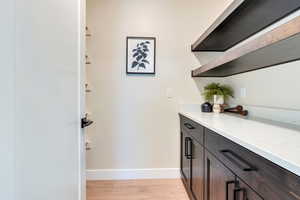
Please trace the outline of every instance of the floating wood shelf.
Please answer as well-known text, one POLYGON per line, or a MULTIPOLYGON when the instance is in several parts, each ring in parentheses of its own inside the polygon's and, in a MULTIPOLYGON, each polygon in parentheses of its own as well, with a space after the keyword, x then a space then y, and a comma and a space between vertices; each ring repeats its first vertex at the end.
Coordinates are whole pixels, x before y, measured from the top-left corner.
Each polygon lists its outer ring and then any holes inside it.
POLYGON ((279 20, 300 8, 300 0, 234 0, 233 2, 213 24, 192 46, 192 51, 225 51, 233 47, 233 46, 246 39, 263 29, 279 20))
POLYGON ((224 77, 260 69, 277 65, 297 60, 300 60, 300 17, 296 17, 288 22, 238 47, 226 51, 223 55, 212 61, 192 71, 192 77, 224 77))

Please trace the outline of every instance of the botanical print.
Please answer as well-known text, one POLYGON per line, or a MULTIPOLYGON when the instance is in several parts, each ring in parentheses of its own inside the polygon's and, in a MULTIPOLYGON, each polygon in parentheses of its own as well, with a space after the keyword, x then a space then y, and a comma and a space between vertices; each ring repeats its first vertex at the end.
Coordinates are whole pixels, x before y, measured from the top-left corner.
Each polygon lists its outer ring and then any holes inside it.
POLYGON ((149 62, 147 59, 148 54, 149 50, 148 46, 150 43, 149 41, 145 41, 145 42, 138 43, 135 49, 132 50, 133 53, 134 51, 133 58, 135 58, 135 59, 132 63, 131 68, 133 68, 137 67, 137 71, 139 71, 140 68, 142 68, 146 69, 146 66, 151 64, 149 62))
POLYGON ((143 37, 128 37, 127 40, 127 73, 130 74, 154 74, 155 72, 155 50, 156 42, 155 38, 143 37))

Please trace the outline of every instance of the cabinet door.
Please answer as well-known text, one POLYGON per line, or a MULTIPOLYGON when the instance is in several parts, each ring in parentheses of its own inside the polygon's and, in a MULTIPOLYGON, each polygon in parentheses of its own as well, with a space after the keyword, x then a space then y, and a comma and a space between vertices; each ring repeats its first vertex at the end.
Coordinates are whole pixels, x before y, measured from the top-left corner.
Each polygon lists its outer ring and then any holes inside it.
POLYGON ((237 179, 237 183, 236 187, 234 191, 234 195, 236 200, 264 200, 258 194, 242 181, 239 179, 237 179))
POLYGON ((205 151, 205 183, 205 199, 208 200, 232 200, 233 198, 233 192, 235 188, 235 175, 229 170, 219 161, 211 154, 207 151, 205 151))
POLYGON ((191 139, 188 134, 183 131, 181 133, 181 172, 187 186, 190 187, 191 171, 191 139))
POLYGON ((192 167, 191 186, 192 194, 196 200, 203 200, 204 198, 204 185, 205 179, 204 175, 205 169, 204 151, 204 147, 200 144, 194 140, 193 139, 192 148, 192 167))

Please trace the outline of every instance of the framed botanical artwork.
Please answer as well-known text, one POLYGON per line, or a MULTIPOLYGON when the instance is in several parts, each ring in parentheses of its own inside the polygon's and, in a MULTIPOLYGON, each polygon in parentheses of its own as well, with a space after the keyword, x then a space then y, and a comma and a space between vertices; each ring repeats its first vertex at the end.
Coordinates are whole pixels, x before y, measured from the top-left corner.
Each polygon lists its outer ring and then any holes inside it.
POLYGON ((126 47, 127 55, 126 53, 127 58, 126 59, 126 70, 127 74, 155 74, 156 52, 156 38, 150 37, 127 37, 127 43, 126 47))

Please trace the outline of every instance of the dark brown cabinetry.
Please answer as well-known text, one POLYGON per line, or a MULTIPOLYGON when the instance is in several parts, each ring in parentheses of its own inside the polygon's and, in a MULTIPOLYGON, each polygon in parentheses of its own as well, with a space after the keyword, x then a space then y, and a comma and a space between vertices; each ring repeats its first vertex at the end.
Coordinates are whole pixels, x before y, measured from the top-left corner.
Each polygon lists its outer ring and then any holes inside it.
POLYGON ((182 130, 189 134, 191 136, 199 143, 203 145, 204 143, 204 127, 189 119, 183 116, 181 116, 181 126, 182 130))
POLYGON ((208 200, 264 200, 259 196, 247 185, 240 179, 235 176, 231 171, 211 154, 207 150, 205 158, 206 159, 205 178, 205 199, 208 200))
POLYGON ((191 200, 300 200, 300 177, 286 170, 258 155, 222 136, 183 116, 180 116, 181 124, 181 168, 182 178, 191 200))
POLYGON ((265 199, 280 200, 300 200, 300 177, 299 177, 258 155, 243 147, 220 135, 208 129, 205 129, 205 146, 209 152, 210 152, 229 168, 239 177, 265 199))
POLYGON ((200 144, 194 140, 192 143, 192 164, 191 183, 191 191, 193 195, 196 200, 203 200, 204 194, 204 179, 205 181, 204 172, 204 166, 205 168, 204 161, 204 147, 200 144))
POLYGON ((183 131, 181 133, 181 171, 184 183, 189 192, 189 195, 195 200, 203 200, 204 194, 204 147, 193 138, 192 139, 191 135, 183 131))
POLYGON ((191 144, 190 146, 189 144, 191 143, 191 139, 188 134, 183 131, 181 131, 181 171, 184 182, 187 186, 188 187, 190 187, 191 183, 191 160, 188 151, 190 151, 191 144))
POLYGON ((191 198, 195 200, 204 200, 204 170, 205 166, 204 159, 204 149, 203 142, 204 136, 203 138, 204 131, 203 127, 198 125, 191 121, 186 118, 182 117, 181 124, 181 171, 184 183, 188 191, 191 198))
POLYGON ((210 153, 206 152, 205 161, 205 199, 208 200, 229 200, 233 199, 233 191, 235 187, 235 175, 221 163, 213 156, 210 153))
POLYGON ((236 183, 236 188, 234 190, 235 199, 238 200, 263 200, 260 196, 253 191, 249 186, 244 183, 241 179, 237 178, 236 183))

